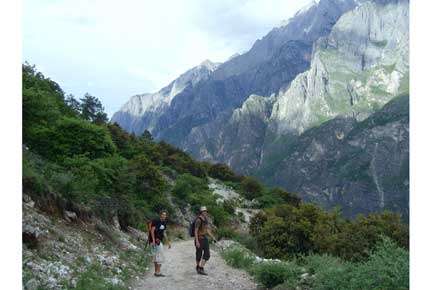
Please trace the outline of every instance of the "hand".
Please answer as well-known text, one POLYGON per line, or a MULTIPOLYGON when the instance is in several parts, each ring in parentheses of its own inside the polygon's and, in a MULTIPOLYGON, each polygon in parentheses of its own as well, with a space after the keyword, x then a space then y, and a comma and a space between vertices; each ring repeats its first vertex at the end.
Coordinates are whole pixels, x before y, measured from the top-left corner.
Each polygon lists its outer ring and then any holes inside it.
POLYGON ((199 248, 200 248, 200 243, 197 239, 196 241, 196 247, 199 248))

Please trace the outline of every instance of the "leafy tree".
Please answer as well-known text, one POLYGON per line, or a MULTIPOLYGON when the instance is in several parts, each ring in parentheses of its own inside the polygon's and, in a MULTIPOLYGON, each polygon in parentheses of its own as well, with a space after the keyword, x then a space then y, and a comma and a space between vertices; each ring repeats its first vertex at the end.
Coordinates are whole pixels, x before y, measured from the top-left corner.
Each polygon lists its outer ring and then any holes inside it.
POLYGON ((268 192, 269 195, 272 195, 280 198, 285 202, 291 205, 296 207, 299 206, 300 202, 301 202, 301 198, 298 196, 280 188, 271 188, 268 192))
POLYGON ((243 191, 244 196, 248 199, 251 200, 258 197, 262 196, 263 192, 263 187, 262 185, 256 178, 247 176, 241 181, 241 184, 243 191))
POLYGON ((112 124, 106 124, 111 137, 119 152, 124 158, 130 159, 142 151, 138 148, 137 149, 137 145, 136 138, 134 141, 129 134, 120 127, 118 123, 114 123, 112 124))
POLYGON ((81 113, 81 103, 71 94, 69 94, 66 98, 65 103, 66 101, 67 106, 71 108, 71 110, 76 114, 74 115, 79 116, 81 113))
POLYGON ((99 99, 93 96, 88 93, 86 93, 83 98, 80 99, 81 103, 80 108, 81 106, 81 117, 87 120, 97 124, 103 124, 107 122, 108 120, 107 114, 104 112, 104 108, 102 104, 99 100, 99 99))
POLYGON ((147 130, 146 130, 141 134, 140 139, 145 141, 147 142, 151 142, 153 141, 153 137, 151 133, 147 130))
POLYGON ((135 179, 134 189, 139 198, 145 199, 149 201, 164 194, 168 188, 167 182, 166 181, 160 172, 157 166, 151 161, 143 155, 138 155, 131 160, 131 168, 130 170, 133 175, 135 179))
POLYGON ((196 161, 187 153, 162 141, 156 145, 156 149, 162 161, 163 165, 170 167, 180 173, 188 173, 197 177, 206 178, 206 173, 203 166, 198 162, 196 161))
POLYGON ((227 165, 223 164, 213 164, 215 165, 210 166, 208 173, 211 177, 219 179, 223 181, 229 181, 236 182, 240 181, 240 177, 235 174, 227 165))
POLYGON ((42 73, 36 71, 34 65, 33 67, 26 63, 22 67, 23 97, 22 101, 23 131, 23 141, 32 148, 34 140, 38 139, 37 133, 40 130, 51 127, 63 114, 67 114, 68 110, 67 106, 64 103, 64 94, 60 87, 54 82, 47 78, 46 79, 42 73))
POLYGON ((207 195, 210 193, 209 188, 205 180, 199 178, 188 174, 184 174, 179 176, 176 181, 172 191, 172 194, 178 198, 183 201, 190 202, 191 200, 191 195, 196 195, 198 196, 207 195))
POLYGON ((34 142, 35 149, 42 155, 51 160, 61 160, 67 157, 72 157, 76 155, 85 155, 92 159, 100 158, 108 156, 114 153, 116 149, 106 128, 98 126, 77 118, 64 117, 57 121, 53 129, 43 129, 38 132, 37 138, 34 142))

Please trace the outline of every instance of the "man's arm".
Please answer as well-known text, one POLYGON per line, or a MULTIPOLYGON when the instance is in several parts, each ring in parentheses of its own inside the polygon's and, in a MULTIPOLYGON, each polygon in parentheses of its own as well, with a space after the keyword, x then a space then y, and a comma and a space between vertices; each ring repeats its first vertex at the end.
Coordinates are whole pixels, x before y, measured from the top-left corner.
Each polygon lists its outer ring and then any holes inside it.
POLYGON ((152 226, 151 230, 152 242, 151 240, 152 245, 155 245, 155 226, 152 226))
POLYGON ((200 220, 198 218, 195 223, 194 235, 196 247, 199 248, 200 246, 198 234, 198 232, 200 224, 200 220))
POLYGON ((171 244, 169 240, 165 229, 164 233, 164 237, 168 245, 168 248, 171 248, 171 244))
POLYGON ((208 235, 216 242, 217 242, 216 238, 212 235, 211 231, 208 227, 207 231, 208 235))

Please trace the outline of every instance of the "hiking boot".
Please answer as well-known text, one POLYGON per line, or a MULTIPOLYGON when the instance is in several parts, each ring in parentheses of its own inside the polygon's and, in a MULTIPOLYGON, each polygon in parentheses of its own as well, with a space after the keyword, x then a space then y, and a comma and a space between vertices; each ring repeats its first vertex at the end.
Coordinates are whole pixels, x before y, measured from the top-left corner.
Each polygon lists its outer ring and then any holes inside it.
POLYGON ((199 274, 204 275, 208 275, 204 270, 204 268, 200 267, 199 266, 198 272, 199 274))

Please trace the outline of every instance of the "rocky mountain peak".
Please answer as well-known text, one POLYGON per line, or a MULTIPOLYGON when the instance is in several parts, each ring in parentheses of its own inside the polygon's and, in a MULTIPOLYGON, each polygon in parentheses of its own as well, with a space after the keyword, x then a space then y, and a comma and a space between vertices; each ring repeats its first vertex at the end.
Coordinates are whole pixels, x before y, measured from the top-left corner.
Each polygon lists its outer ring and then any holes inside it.
POLYGON ((201 63, 200 64, 198 67, 204 67, 211 71, 213 71, 222 63, 215 63, 211 61, 208 59, 205 60, 201 63))

